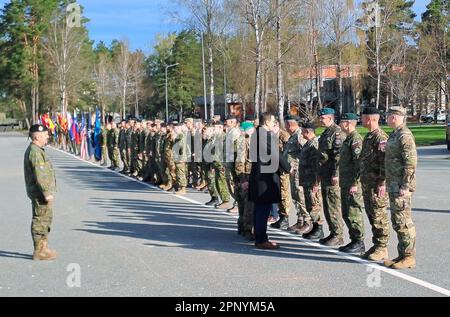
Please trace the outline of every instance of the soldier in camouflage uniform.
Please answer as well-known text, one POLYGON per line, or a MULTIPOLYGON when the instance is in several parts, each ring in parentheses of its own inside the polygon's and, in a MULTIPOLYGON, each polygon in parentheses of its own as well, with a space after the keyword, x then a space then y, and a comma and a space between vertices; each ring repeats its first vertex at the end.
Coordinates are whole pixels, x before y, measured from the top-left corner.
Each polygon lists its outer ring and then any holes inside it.
POLYGON ((212 166, 214 170, 214 176, 216 185, 219 195, 221 202, 220 204, 216 204, 215 207, 219 209, 229 209, 233 206, 230 204, 231 196, 228 189, 226 178, 224 163, 225 159, 224 152, 225 136, 223 123, 220 121, 216 121, 214 124, 214 150, 213 161, 212 166))
POLYGON ((219 195, 216 184, 215 173, 213 164, 214 146, 214 127, 212 123, 206 125, 203 134, 203 142, 204 146, 203 153, 203 159, 202 166, 206 173, 206 181, 209 193, 211 197, 210 201, 205 204, 208 206, 214 206, 220 202, 219 195))
POLYGON ((233 213, 238 213, 237 198, 235 192, 235 185, 238 181, 238 179, 235 168, 235 164, 237 152, 238 144, 238 140, 241 136, 240 130, 238 126, 237 118, 233 115, 229 115, 226 120, 226 132, 225 145, 225 160, 224 164, 226 177, 226 181, 229 193, 235 201, 232 208, 228 209, 228 212, 233 213))
POLYGON ((356 129, 356 126, 359 118, 356 114, 350 113, 342 114, 340 126, 342 130, 347 136, 341 149, 339 167, 342 208, 343 218, 349 230, 349 235, 352 242, 338 250, 345 253, 356 253, 361 255, 365 252, 364 237, 363 202, 362 189, 360 179, 360 156, 362 151, 363 139, 356 129))
POLYGON ((165 148, 167 129, 167 123, 161 123, 157 136, 155 141, 156 145, 155 149, 156 151, 155 159, 160 179, 159 178, 160 183, 159 188, 164 189, 168 182, 166 175, 166 167, 164 150, 165 148))
POLYGON ((406 112, 404 108, 398 107, 393 107, 389 110, 387 120, 390 127, 394 129, 387 142, 385 150, 386 152, 386 182, 389 195, 391 211, 391 220, 398 237, 398 251, 399 255, 395 260, 385 262, 386 266, 396 269, 413 268, 416 266, 416 231, 412 217, 412 194, 416 189, 417 150, 414 136, 407 126, 405 121, 406 117, 406 112))
POLYGON ((110 169, 118 171, 120 166, 119 165, 119 154, 120 156, 118 145, 119 147, 119 129, 118 131, 115 121, 110 124, 111 128, 108 132, 108 143, 107 141, 108 149, 108 156, 110 157, 111 163, 110 169))
POLYGON ((251 172, 252 164, 250 160, 250 139, 255 131, 254 124, 247 122, 241 124, 241 135, 237 142, 238 147, 236 160, 234 165, 237 178, 236 187, 236 192, 235 192, 238 205, 238 211, 239 215, 238 222, 238 234, 240 234, 250 241, 255 241, 253 230, 253 203, 249 201, 248 196, 249 177, 251 172))
MULTIPOLYGON (((278 205, 278 213, 280 218, 282 217, 288 220, 291 207, 291 190, 290 192, 291 184, 290 180, 291 176, 290 173, 281 169, 280 174, 281 201, 278 205)), ((288 142, 291 136, 290 136, 289 132, 283 129, 279 129, 279 145, 280 153, 283 153, 288 142)), ((284 226, 280 226, 283 230, 287 228, 284 226)), ((286 223, 289 225, 289 222, 286 223)))
POLYGON ((319 139, 319 150, 320 154, 319 165, 319 176, 321 180, 321 187, 323 202, 324 213, 330 230, 330 235, 324 239, 320 239, 320 243, 329 246, 339 246, 343 244, 343 223, 341 209, 341 195, 339 185, 339 166, 340 152, 345 136, 338 125, 334 122, 335 116, 335 109, 325 108, 320 111, 320 117, 321 125, 326 128, 319 139))
POLYGON ((119 144, 120 158, 124 166, 122 171, 120 172, 123 173, 123 174, 127 172, 129 168, 128 164, 127 155, 127 142, 126 138, 127 128, 127 122, 123 120, 121 123, 120 127, 119 136, 119 144))
POLYGON ((275 228, 290 229, 291 232, 300 227, 303 226, 305 220, 309 219, 309 214, 307 213, 305 205, 303 188, 300 185, 299 180, 298 157, 304 143, 305 143, 301 134, 301 130, 299 123, 300 118, 292 116, 288 116, 286 120, 287 127, 290 137, 284 148, 284 150, 282 154, 292 167, 292 173, 290 173, 290 190, 292 199, 297 212, 297 220, 295 225, 289 228, 288 210, 286 215, 282 215, 277 223, 270 225, 275 228))
POLYGON ((364 139, 361 157, 361 179, 365 209, 372 228, 374 246, 363 255, 363 258, 374 261, 379 261, 388 259, 388 244, 390 236, 390 229, 387 209, 388 197, 386 190, 385 177, 385 147, 389 136, 379 127, 380 113, 375 107, 366 107, 362 113, 362 125, 370 131, 364 139))
POLYGON ((56 259, 56 251, 48 249, 48 236, 51 230, 51 226, 53 217, 53 206, 54 196, 56 192, 56 184, 55 175, 52 164, 44 149, 48 142, 49 136, 48 131, 43 125, 35 125, 30 128, 29 135, 32 142, 26 151, 24 157, 24 172, 27 194, 32 202, 32 208, 33 216, 31 228, 31 232, 34 245, 34 249, 33 260, 52 260, 56 259))
POLYGON ((173 151, 175 156, 173 157, 175 166, 176 182, 177 188, 176 195, 182 195, 186 194, 186 188, 188 184, 187 171, 187 159, 190 154, 187 147, 187 142, 186 135, 183 130, 183 123, 178 123, 174 128, 175 138, 173 151))
POLYGON ((300 186, 304 187, 305 205, 310 218, 305 219, 303 226, 293 231, 297 234, 303 235, 303 238, 311 240, 316 240, 321 239, 324 237, 321 213, 322 206, 321 201, 321 191, 318 173, 319 165, 319 156, 318 145, 315 132, 316 126, 311 122, 306 122, 302 124, 302 135, 306 142, 299 155, 299 178, 300 186))
POLYGON ((134 167, 132 163, 132 144, 133 134, 135 123, 135 121, 130 119, 129 123, 127 124, 126 137, 126 147, 127 157, 126 155, 128 168, 125 173, 127 175, 133 174, 131 173, 135 172, 133 170, 134 167))
POLYGON ((107 166, 108 158, 108 147, 107 143, 109 131, 110 131, 111 127, 112 126, 108 125, 105 127, 102 126, 100 138, 100 143, 102 152, 101 155, 101 166, 105 167, 107 166), (108 128, 109 126, 109 130, 108 128))
POLYGON ((164 144, 164 150, 163 150, 165 165, 165 173, 167 182, 163 189, 167 191, 171 191, 176 183, 176 168, 173 156, 173 148, 175 139, 175 135, 173 130, 174 128, 174 124, 178 124, 178 122, 171 122, 167 127, 167 131, 164 144))

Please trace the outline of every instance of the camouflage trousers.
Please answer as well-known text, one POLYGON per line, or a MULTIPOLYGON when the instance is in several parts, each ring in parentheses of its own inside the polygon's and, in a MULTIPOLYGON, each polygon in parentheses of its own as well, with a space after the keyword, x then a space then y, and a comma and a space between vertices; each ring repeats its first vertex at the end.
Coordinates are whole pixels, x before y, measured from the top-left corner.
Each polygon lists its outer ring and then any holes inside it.
POLYGON ((322 182, 322 189, 321 187, 322 194, 324 214, 331 233, 333 236, 342 237, 343 235, 343 222, 341 210, 341 194, 339 186, 331 186, 326 182, 322 182))
POLYGON ((44 238, 47 238, 51 230, 51 226, 53 218, 53 204, 43 201, 43 199, 32 199, 32 218, 31 231, 33 242, 36 249, 37 243, 44 238))
POLYGON ((297 212, 297 215, 298 219, 309 220, 310 216, 306 209, 304 191, 302 186, 300 186, 299 178, 299 174, 297 170, 294 175, 290 175, 290 182, 291 194, 292 200, 297 212))
POLYGON ((206 175, 206 181, 209 193, 212 199, 213 198, 218 198, 218 192, 215 179, 215 173, 214 168, 212 163, 203 163, 203 168, 205 169, 206 175))
POLYGON ((129 171, 130 166, 129 161, 130 161, 130 157, 128 152, 127 149, 121 149, 120 152, 120 156, 123 163, 124 169, 124 171, 129 171))
POLYGON ((235 191, 235 182, 237 182, 237 178, 238 178, 235 171, 235 164, 230 162, 226 162, 225 164, 224 162, 225 172, 225 178, 228 192, 234 200, 238 200, 237 199, 235 191))
POLYGON ((244 190, 241 186, 236 186, 236 195, 238 206, 239 213, 238 224, 239 231, 243 233, 243 235, 247 234, 251 234, 253 230, 253 203, 248 200, 248 190, 244 190))
POLYGON ((290 183, 290 177, 289 173, 281 173, 280 177, 281 197, 281 201, 279 204, 279 215, 283 217, 289 217, 290 209, 291 205, 290 188, 291 184, 290 183))
POLYGON ((165 158, 165 173, 168 185, 174 185, 176 182, 176 167, 174 162, 173 159, 169 158, 165 158))
POLYGON ((322 221, 321 211, 322 207, 320 193, 320 189, 315 192, 313 187, 304 187, 304 191, 305 201, 306 208, 309 214, 310 219, 305 219, 305 221, 311 221, 314 223, 322 224, 323 220, 322 221))
POLYGON ((196 186, 200 183, 201 183, 202 178, 201 171, 200 163, 194 162, 189 162, 188 164, 187 162, 188 168, 188 175, 187 173, 188 181, 189 183, 190 179, 190 174, 192 177, 192 183, 195 187, 196 186))
POLYGON ((101 164, 105 164, 105 165, 107 164, 108 156, 108 150, 107 146, 102 146, 101 149, 102 151, 101 156, 102 154, 101 164))
POLYGON ((165 164, 163 160, 161 158, 157 157, 155 160, 156 170, 156 181, 162 184, 167 184, 167 180, 165 172, 165 164))
POLYGON ((407 193, 404 197, 400 197, 399 193, 389 193, 390 202, 391 210, 391 218, 394 230, 396 231, 398 239, 398 250, 399 256, 416 256, 416 230, 412 218, 412 212, 411 208, 412 200, 412 193, 407 193))
POLYGON ((116 167, 114 168, 119 168, 119 158, 120 154, 118 148, 108 148, 108 155, 111 161, 111 166, 116 167))
POLYGON ((367 216, 371 225, 373 237, 372 240, 374 245, 379 247, 386 248, 388 244, 390 237, 390 229, 387 208, 388 201, 388 197, 387 193, 384 197, 378 197, 377 187, 372 185, 372 187, 363 185, 363 195, 365 208, 367 216))
POLYGON ((214 172, 215 182, 217 190, 218 193, 222 202, 229 202, 231 198, 228 189, 226 178, 226 172, 224 167, 221 163, 217 162, 213 162, 212 165, 214 172))
POLYGON ((132 150, 131 153, 131 171, 133 174, 137 174, 139 175, 142 171, 142 158, 139 158, 139 154, 137 150, 132 150))
POLYGON ((364 232, 363 207, 363 203, 362 190, 360 185, 358 185, 358 190, 355 194, 351 195, 350 193, 350 187, 345 187, 341 188, 341 193, 342 215, 345 222, 349 230, 349 234, 351 241, 364 241, 364 232))
POLYGON ((187 166, 185 162, 178 162, 180 163, 175 163, 176 172, 175 170, 176 176, 176 183, 178 187, 179 188, 183 188, 187 187, 188 184, 187 179, 187 166))

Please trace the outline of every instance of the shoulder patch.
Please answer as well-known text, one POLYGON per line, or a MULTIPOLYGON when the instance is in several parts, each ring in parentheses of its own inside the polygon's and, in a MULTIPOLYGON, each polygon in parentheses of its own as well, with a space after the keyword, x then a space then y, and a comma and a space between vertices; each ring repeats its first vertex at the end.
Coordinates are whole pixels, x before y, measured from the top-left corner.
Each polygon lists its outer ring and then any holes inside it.
POLYGON ((387 141, 381 141, 379 144, 378 149, 379 151, 384 152, 386 151, 386 147, 387 141))

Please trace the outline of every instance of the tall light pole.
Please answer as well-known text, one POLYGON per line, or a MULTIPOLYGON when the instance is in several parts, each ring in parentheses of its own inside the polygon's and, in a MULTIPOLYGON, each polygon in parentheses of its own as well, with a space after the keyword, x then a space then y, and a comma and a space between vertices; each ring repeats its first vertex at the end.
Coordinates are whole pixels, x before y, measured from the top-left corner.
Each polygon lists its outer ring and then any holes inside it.
POLYGON ((170 65, 166 65, 165 70, 165 78, 166 80, 165 85, 166 103, 166 123, 170 122, 169 121, 169 114, 168 97, 168 69, 174 67, 178 66, 180 64, 178 63, 170 65))

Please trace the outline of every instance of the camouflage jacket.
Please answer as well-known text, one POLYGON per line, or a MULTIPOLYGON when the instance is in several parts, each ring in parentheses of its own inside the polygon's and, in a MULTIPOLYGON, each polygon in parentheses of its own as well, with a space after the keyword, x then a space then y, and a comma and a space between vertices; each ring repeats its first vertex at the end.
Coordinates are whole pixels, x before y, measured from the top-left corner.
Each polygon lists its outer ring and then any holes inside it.
POLYGON ((248 182, 251 171, 252 165, 250 158, 250 138, 240 137, 237 144, 238 148, 236 160, 235 165, 235 172, 237 176, 239 183, 248 182))
POLYGON ((320 137, 319 140, 319 176, 327 183, 331 183, 331 177, 339 177, 339 168, 340 152, 345 136, 341 129, 338 125, 334 124, 326 129, 320 137))
POLYGON ((238 146, 239 146, 238 141, 241 135, 239 128, 234 128, 230 129, 226 134, 224 146, 224 160, 229 163, 233 164, 236 160, 237 156, 238 146))
POLYGON ((367 134, 364 140, 361 155, 361 160, 360 164, 361 168, 361 182, 367 186, 376 187, 385 185, 385 149, 388 138, 388 135, 383 130, 379 129, 367 134))
POLYGON ((347 136, 345 140, 341 149, 340 156, 339 168, 340 180, 340 187, 345 188, 349 188, 353 186, 358 186, 360 183, 360 157, 362 150, 363 140, 360 134, 355 130, 347 136))
POLYGON ((119 130, 117 129, 110 129, 112 130, 108 131, 108 140, 107 144, 108 148, 114 148, 118 147, 119 143, 119 130))
POLYGON ((174 158, 173 156, 173 158, 176 163, 180 163, 187 162, 189 152, 187 146, 187 137, 185 133, 181 132, 176 135, 174 142, 173 151, 174 158))
POLYGON ((52 164, 49 159, 46 153, 43 149, 32 143, 25 152, 24 159, 24 172, 27 194, 30 199, 43 199, 48 196, 56 194, 56 182, 55 175, 52 164))
POLYGON ((127 137, 126 135, 127 131, 123 128, 121 128, 119 134, 119 147, 122 151, 123 150, 127 148, 127 137))
POLYGON ((386 157, 385 162, 387 191, 391 193, 398 193, 400 189, 408 189, 413 193, 416 189, 416 182, 417 154, 415 139, 412 133, 406 125, 402 125, 391 134, 386 145, 386 157))
POLYGON ((285 145, 283 151, 283 155, 292 166, 293 168, 297 169, 298 163, 298 157, 303 145, 305 144, 304 140, 301 134, 301 130, 300 128, 292 134, 285 145))
POLYGON ((103 147, 107 147, 108 138, 109 132, 106 128, 102 128, 100 136, 100 145, 103 147))
POLYGON ((318 179, 319 160, 320 154, 318 150, 318 144, 317 140, 311 140, 306 143, 303 148, 299 153, 298 159, 299 163, 299 173, 300 185, 302 186, 311 188, 312 187, 319 184, 318 179))

